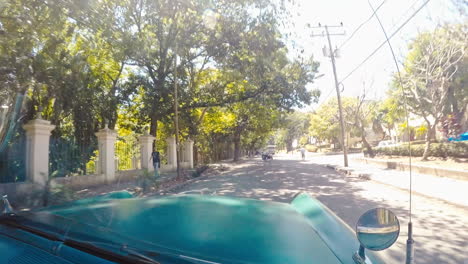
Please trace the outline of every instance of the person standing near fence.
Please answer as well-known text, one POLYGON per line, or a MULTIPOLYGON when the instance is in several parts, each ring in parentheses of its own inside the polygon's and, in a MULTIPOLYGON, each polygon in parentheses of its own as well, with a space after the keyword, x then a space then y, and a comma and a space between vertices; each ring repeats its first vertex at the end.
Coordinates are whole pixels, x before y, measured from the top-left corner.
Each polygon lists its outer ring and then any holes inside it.
POLYGON ((153 151, 151 155, 152 161, 153 161, 153 165, 155 173, 155 177, 159 177, 160 160, 160 153, 157 151, 153 151))

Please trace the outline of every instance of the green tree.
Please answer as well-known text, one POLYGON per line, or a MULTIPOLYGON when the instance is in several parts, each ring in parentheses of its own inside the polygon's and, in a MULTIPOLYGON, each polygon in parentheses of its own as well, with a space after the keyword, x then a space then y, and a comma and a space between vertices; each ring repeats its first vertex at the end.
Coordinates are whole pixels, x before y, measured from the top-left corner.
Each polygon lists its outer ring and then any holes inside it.
POLYGON ((432 32, 421 33, 410 45, 410 50, 405 61, 404 68, 402 73, 403 83, 403 91, 407 99, 409 111, 421 117, 425 120, 427 126, 426 141, 426 145, 422 159, 427 160, 429 153, 431 140, 434 138, 436 128, 444 114, 448 105, 448 101, 450 97, 454 98, 461 96, 464 105, 460 106, 463 110, 466 105, 466 99, 467 91, 466 87, 455 86, 455 77, 466 56, 467 44, 467 37, 466 26, 455 25, 451 26, 447 25, 432 32))
POLYGON ((362 95, 357 98, 344 98, 343 103, 345 115, 345 122, 347 125, 348 132, 355 132, 351 134, 359 136, 366 150, 366 152, 370 157, 374 157, 375 155, 371 146, 367 139, 367 135, 366 130, 371 126, 373 130, 376 125, 375 125, 378 103, 374 101, 370 101, 365 99, 365 90, 362 95))
POLYGON ((295 139, 299 140, 301 138, 309 135, 310 114, 297 111, 283 115, 280 122, 281 126, 282 133, 281 138, 276 139, 280 148, 282 145, 288 152, 293 150, 292 144, 295 139))
POLYGON ((400 102, 397 97, 391 95, 382 101, 379 105, 377 111, 376 118, 380 124, 382 124, 386 131, 387 135, 391 135, 391 131, 397 129, 396 125, 404 121, 404 117, 405 113, 403 108, 404 102, 400 102))
POLYGON ((319 141, 330 141, 334 143, 339 142, 340 129, 339 122, 338 109, 338 105, 336 99, 331 99, 326 102, 322 104, 311 114, 310 118, 310 122, 309 131, 310 135, 319 141))
MULTIPOLYGON (((226 1, 144 0, 88 1, 57 1, 13 0, 1 5, 0 13, 0 85, 1 103, 11 104, 16 92, 27 94, 25 121, 41 115, 57 126, 52 137, 62 140, 75 151, 80 153, 71 166, 70 171, 86 171, 86 164, 95 153, 96 143, 95 132, 107 123, 109 127, 132 131, 127 138, 143 132, 149 127, 152 134, 158 137, 158 149, 162 148, 163 137, 171 135, 174 113, 173 87, 176 80, 179 84, 180 134, 182 138, 193 137, 198 148, 207 153, 216 147, 207 143, 212 136, 219 142, 230 140, 240 148, 256 149, 276 126, 277 113, 313 102, 318 96, 316 91, 309 92, 305 85, 314 79, 318 64, 311 59, 293 58, 288 54, 280 28, 285 15, 283 1, 245 0, 226 1), (233 118, 231 123, 223 124, 226 116, 233 118), (174 63, 176 55, 180 60, 175 68, 174 63), (258 112, 250 113, 255 108, 258 112)), ((66 155, 54 155, 52 168, 63 161, 66 155)))
POLYGON ((233 113, 235 117, 235 124, 232 129, 232 137, 234 145, 234 161, 239 160, 242 145, 244 145, 244 150, 253 151, 258 147, 262 146, 268 141, 273 131, 277 126, 278 122, 278 110, 268 104, 262 105, 252 99, 248 101, 240 102, 228 107, 229 111, 233 113))

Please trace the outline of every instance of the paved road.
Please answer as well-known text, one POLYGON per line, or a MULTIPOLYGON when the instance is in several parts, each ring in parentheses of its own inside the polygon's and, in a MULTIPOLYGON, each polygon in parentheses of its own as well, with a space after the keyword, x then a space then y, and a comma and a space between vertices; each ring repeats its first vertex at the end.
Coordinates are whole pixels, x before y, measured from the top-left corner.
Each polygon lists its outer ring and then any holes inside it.
MULTIPOLYGON (((382 252, 382 256, 386 259, 387 263, 404 263, 405 249, 405 242, 407 238, 406 226, 408 222, 408 211, 409 197, 408 192, 389 186, 348 176, 344 176, 332 170, 311 161, 301 161, 292 156, 277 157, 270 163, 265 163, 258 159, 249 160, 239 164, 234 165, 227 171, 218 176, 202 179, 183 188, 180 192, 199 190, 209 194, 243 197, 284 202, 289 202, 292 196, 299 191, 307 192, 317 198, 331 209, 348 224, 354 227, 360 215, 369 209, 377 207, 385 207, 390 209, 398 215, 402 229, 397 243, 387 250, 382 252)), ((431 263, 463 264, 468 263, 468 211, 466 207, 451 205, 438 200, 415 195, 413 199, 413 221, 416 244, 415 254, 416 264, 431 263)))

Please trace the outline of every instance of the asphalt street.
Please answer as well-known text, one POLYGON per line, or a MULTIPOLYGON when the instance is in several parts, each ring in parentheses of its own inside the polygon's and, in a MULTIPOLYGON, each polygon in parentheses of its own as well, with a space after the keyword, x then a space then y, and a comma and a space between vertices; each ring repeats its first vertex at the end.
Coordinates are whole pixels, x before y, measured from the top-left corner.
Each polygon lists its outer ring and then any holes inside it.
MULTIPOLYGON (((404 190, 380 183, 351 176, 346 176, 324 166, 328 159, 340 159, 335 156, 318 156, 302 161, 297 154, 291 155, 276 156, 272 162, 264 162, 257 158, 234 164, 227 165, 228 169, 219 175, 200 179, 178 190, 177 192, 201 192, 205 194, 221 195, 287 202, 298 192, 306 192, 318 199, 332 210, 350 226, 354 227, 360 215, 372 208, 379 207, 384 207, 393 211, 399 217, 401 228, 400 237, 392 247, 380 253, 387 263, 404 263, 407 234, 407 225, 409 218, 409 193, 404 190)), ((414 228, 415 250, 415 264, 432 263, 463 264, 468 263, 468 208, 447 203, 441 200, 425 196, 413 195, 412 202, 412 220, 414 228)))

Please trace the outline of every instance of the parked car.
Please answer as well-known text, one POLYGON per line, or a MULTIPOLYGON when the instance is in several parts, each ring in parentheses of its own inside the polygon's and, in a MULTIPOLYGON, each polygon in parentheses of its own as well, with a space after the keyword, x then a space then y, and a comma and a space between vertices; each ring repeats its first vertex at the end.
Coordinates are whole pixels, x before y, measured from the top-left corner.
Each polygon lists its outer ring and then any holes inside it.
POLYGON ((380 250, 393 244, 399 233, 398 219, 384 209, 371 210, 362 216, 357 225, 358 235, 325 206, 306 194, 298 194, 289 204, 240 198, 194 195, 178 195, 161 197, 133 198, 128 192, 118 192, 35 211, 18 213, 13 212, 5 198, 6 207, 0 218, 0 258, 7 263, 155 263, 167 264, 186 263, 192 264, 235 263, 299 264, 322 263, 384 263, 378 255, 371 251, 364 253, 364 246, 374 250, 380 250))
POLYGON ((453 141, 457 142, 462 141, 468 141, 468 132, 464 132, 466 133, 462 133, 456 137, 452 137, 448 138, 448 141, 453 141))

